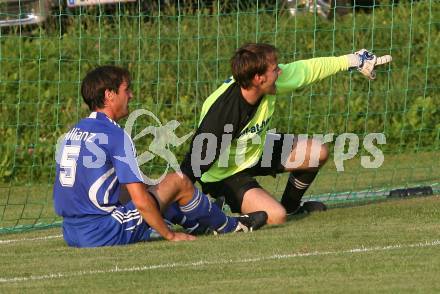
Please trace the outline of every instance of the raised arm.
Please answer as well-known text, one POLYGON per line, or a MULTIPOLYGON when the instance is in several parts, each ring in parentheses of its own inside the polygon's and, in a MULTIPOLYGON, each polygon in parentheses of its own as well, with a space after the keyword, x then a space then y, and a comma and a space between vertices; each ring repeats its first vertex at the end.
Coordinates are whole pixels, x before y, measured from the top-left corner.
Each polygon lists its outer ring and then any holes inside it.
POLYGON ((285 93, 311 84, 317 81, 319 81, 329 76, 337 73, 341 71, 348 70, 349 66, 349 61, 347 56, 341 56, 339 57, 324 57, 302 60, 286 64, 280 64, 279 66, 282 72, 276 83, 277 87, 277 93, 285 93))
POLYGON ((355 69, 368 78, 372 80, 376 78, 375 68, 379 65, 385 65, 392 61, 391 55, 377 56, 365 49, 362 49, 352 54, 349 54, 337 57, 323 57, 297 61, 287 64, 280 64, 279 66, 282 72, 276 83, 277 87, 277 94, 285 93, 306 86, 342 71, 355 69))

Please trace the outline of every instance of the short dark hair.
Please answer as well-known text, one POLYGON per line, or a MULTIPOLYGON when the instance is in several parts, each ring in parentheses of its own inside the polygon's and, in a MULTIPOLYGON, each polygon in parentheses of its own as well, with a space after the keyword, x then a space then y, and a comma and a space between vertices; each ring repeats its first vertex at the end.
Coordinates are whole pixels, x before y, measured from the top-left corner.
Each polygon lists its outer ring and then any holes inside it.
POLYGON ((130 83, 131 79, 129 71, 126 69, 115 66, 109 65, 98 67, 88 72, 82 82, 81 89, 81 93, 84 101, 92 111, 104 107, 105 95, 105 91, 108 90, 114 91, 117 93, 120 85, 124 82, 130 83))
POLYGON ((231 63, 232 73, 235 80, 241 87, 247 89, 251 86, 252 80, 256 74, 262 75, 266 72, 270 62, 277 59, 277 49, 272 45, 264 43, 248 43, 237 49, 230 61, 231 63))

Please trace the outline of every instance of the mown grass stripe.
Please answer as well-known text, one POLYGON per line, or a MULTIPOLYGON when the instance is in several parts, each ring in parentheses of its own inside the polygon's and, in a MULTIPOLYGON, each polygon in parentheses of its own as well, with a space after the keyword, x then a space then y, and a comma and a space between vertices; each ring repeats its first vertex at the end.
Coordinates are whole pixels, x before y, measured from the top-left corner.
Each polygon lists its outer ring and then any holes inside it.
POLYGON ((196 267, 208 265, 216 265, 236 263, 247 263, 294 258, 299 257, 319 256, 345 254, 360 253, 379 251, 414 248, 421 248, 440 245, 440 240, 434 240, 411 244, 398 244, 386 246, 366 247, 362 246, 358 248, 338 251, 317 251, 301 253, 285 254, 278 254, 265 257, 259 257, 247 259, 207 261, 205 260, 196 261, 188 263, 170 263, 153 265, 135 266, 127 268, 120 268, 116 265, 114 268, 99 270, 90 270, 73 272, 59 273, 51 273, 44 275, 24 277, 0 278, 0 283, 6 283, 23 282, 63 278, 67 278, 81 276, 97 274, 117 273, 124 272, 138 272, 150 270, 175 268, 178 267, 196 267))
POLYGON ((22 242, 26 242, 41 241, 49 240, 54 239, 60 238, 63 236, 61 235, 49 235, 51 236, 40 237, 30 238, 14 239, 4 240, 0 240, 0 245, 7 244, 22 242))

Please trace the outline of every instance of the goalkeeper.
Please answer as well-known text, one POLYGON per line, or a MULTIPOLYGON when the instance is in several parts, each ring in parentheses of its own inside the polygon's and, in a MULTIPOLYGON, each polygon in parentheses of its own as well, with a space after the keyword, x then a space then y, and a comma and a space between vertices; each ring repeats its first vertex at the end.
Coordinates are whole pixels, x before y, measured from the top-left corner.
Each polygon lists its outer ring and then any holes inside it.
POLYGON ((301 199, 321 168, 328 158, 328 150, 326 146, 312 139, 300 140, 292 135, 268 133, 271 120, 274 114, 276 94, 288 93, 296 89, 306 86, 342 71, 356 69, 370 79, 376 79, 375 66, 391 62, 391 55, 377 57, 364 49, 355 53, 337 57, 326 57, 309 59, 286 64, 278 64, 277 49, 272 45, 251 43, 243 46, 237 50, 231 59, 232 77, 224 82, 220 87, 207 98, 203 105, 198 128, 192 140, 190 148, 181 165, 181 169, 194 183, 197 179, 205 192, 216 198, 224 196, 232 211, 246 213, 262 210, 268 212, 268 224, 280 224, 286 221, 286 215, 303 212, 321 211, 327 209, 323 203, 312 201, 301 204, 301 199), (257 183, 254 177, 272 175, 289 172, 289 178, 282 196, 280 203, 257 183))

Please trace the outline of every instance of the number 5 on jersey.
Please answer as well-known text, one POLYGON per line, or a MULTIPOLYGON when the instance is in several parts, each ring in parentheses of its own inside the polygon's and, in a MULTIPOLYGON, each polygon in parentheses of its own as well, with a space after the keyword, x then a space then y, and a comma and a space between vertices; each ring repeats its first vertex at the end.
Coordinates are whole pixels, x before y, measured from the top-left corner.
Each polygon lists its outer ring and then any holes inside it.
POLYGON ((60 168, 65 170, 60 170, 59 180, 62 186, 67 187, 72 187, 75 182, 77 162, 81 147, 72 145, 64 146, 60 162, 60 168))

